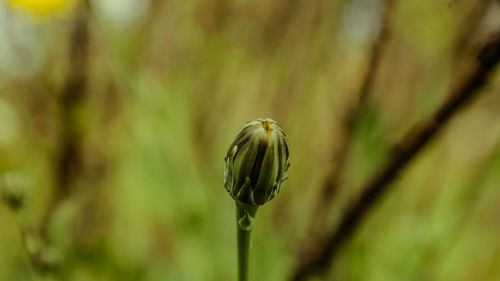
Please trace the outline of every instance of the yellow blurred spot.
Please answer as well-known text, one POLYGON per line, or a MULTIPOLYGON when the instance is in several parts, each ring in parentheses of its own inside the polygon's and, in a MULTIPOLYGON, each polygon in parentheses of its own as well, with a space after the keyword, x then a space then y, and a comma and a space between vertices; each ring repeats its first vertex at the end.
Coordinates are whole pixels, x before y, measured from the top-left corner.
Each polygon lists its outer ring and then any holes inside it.
POLYGON ((11 4, 19 7, 38 15, 42 16, 57 13, 61 11, 69 4, 74 0, 9 0, 11 4))

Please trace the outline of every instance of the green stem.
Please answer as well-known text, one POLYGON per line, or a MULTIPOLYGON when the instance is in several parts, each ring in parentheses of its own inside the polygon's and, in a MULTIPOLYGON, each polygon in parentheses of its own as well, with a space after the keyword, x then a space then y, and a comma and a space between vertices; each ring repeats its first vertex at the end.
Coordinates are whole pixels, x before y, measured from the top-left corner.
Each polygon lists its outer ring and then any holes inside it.
POLYGON ((253 221, 258 208, 258 206, 244 204, 242 203, 236 202, 236 215, 237 233, 238 255, 238 281, 248 281, 248 265, 249 261, 250 241, 251 232, 253 225, 253 221))

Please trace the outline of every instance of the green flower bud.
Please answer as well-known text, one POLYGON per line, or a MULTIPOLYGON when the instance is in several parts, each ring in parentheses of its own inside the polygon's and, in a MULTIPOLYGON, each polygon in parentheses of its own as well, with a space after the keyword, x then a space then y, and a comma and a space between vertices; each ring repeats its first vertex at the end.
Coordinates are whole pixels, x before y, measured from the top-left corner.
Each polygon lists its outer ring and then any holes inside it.
POLYGON ((23 205, 25 199, 25 195, 26 191, 27 181, 23 174, 18 172, 13 171, 5 174, 0 177, 0 189, 2 198, 5 204, 15 211, 19 210, 23 205))
POLYGON ((233 198, 238 202, 251 205, 262 205, 273 198, 279 191, 282 184, 287 178, 286 173, 289 166, 289 146, 287 138, 279 125, 273 119, 257 119, 259 120, 246 123, 238 133, 229 147, 225 161, 224 184, 226 189, 233 198))

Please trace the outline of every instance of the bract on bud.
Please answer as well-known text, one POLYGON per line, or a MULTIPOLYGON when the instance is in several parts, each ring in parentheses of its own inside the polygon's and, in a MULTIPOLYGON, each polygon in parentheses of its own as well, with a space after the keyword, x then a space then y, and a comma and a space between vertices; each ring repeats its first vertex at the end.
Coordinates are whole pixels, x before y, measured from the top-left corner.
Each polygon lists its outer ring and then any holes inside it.
POLYGON ((240 203, 252 205, 262 205, 273 198, 279 191, 282 184, 287 178, 286 173, 289 166, 289 146, 287 138, 279 125, 273 119, 257 119, 259 120, 246 123, 238 133, 229 147, 225 161, 224 183, 225 187, 232 197, 240 203))

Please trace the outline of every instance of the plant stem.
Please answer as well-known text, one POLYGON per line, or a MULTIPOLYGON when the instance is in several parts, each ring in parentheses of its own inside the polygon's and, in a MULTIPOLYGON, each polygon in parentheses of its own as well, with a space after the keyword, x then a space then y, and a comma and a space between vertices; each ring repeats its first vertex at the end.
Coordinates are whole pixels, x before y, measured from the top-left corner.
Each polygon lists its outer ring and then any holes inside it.
POLYGON ((238 256, 238 281, 248 281, 248 265, 249 261, 250 241, 251 231, 253 226, 253 222, 258 206, 244 204, 242 203, 236 202, 236 216, 237 234, 238 256))

